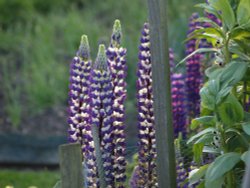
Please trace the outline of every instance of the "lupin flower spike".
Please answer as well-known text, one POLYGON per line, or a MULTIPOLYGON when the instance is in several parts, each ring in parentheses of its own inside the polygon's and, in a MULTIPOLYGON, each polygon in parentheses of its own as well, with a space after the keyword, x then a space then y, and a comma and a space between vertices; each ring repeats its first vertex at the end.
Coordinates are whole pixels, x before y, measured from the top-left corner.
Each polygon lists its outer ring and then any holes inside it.
POLYGON ((83 127, 82 116, 81 118, 83 108, 85 101, 84 97, 88 93, 87 89, 89 83, 88 82, 90 71, 91 63, 90 56, 90 52, 89 48, 88 39, 86 35, 83 35, 79 49, 76 55, 73 59, 71 64, 70 73, 69 100, 68 98, 69 108, 69 116, 68 120, 69 126, 69 141, 72 142, 78 142, 82 144, 82 131, 83 127))
POLYGON ((187 124, 186 119, 187 121, 186 111, 186 107, 185 100, 186 102, 185 91, 185 77, 180 73, 175 73, 171 75, 171 80, 172 88, 171 86, 172 96, 173 120, 174 132, 175 138, 177 138, 180 132, 184 138, 185 140, 186 136, 187 127, 186 126, 187 124))
POLYGON ((139 188, 146 187, 158 187, 157 181, 156 168, 156 161, 155 163, 156 156, 156 152, 155 129, 154 124, 153 103, 152 80, 151 62, 150 45, 149 26, 146 22, 142 31, 141 42, 139 49, 140 50, 139 55, 139 59, 137 73, 137 97, 138 119, 138 127, 139 133, 138 135, 139 139, 138 146, 139 144, 138 169, 139 179, 138 186, 139 188))
POLYGON ((120 20, 116 20, 114 24, 111 38, 111 42, 109 47, 107 51, 108 62, 112 77, 113 91, 113 111, 112 115, 113 119, 114 147, 114 168, 115 180, 117 187, 121 188, 125 187, 126 176, 125 172, 126 170, 125 147, 125 109, 126 89, 126 85, 127 85, 125 80, 127 67, 126 62, 126 49, 121 46, 121 35, 122 37, 120 20))
POLYGON ((91 131, 91 128, 88 122, 89 118, 89 107, 88 103, 89 99, 88 93, 90 72, 92 63, 90 57, 90 50, 87 35, 82 35, 80 46, 71 64, 70 77, 69 107, 69 120, 68 118, 69 126, 69 142, 77 142, 81 143, 82 147, 83 157, 83 165, 85 168, 87 178, 86 179, 86 184, 90 187, 97 187, 98 181, 96 177, 97 172, 95 162, 94 148, 94 144, 91 131))
POLYGON ((89 96, 90 96, 90 124, 95 127, 96 132, 93 136, 100 139, 100 147, 95 147, 96 151, 97 159, 101 159, 103 161, 97 161, 99 175, 100 179, 101 187, 103 187, 102 185, 106 184, 105 187, 114 187, 113 162, 113 157, 114 159, 113 152, 114 148, 113 137, 113 124, 112 113, 113 93, 110 72, 107 63, 106 50, 104 45, 100 45, 97 57, 95 63, 91 72, 89 96), (105 183, 101 183, 103 178, 105 178, 105 183))
POLYGON ((177 188, 188 188, 188 184, 184 184, 183 186, 183 184, 185 181, 188 175, 188 174, 185 168, 184 167, 184 161, 182 156, 181 155, 180 145, 179 141, 180 143, 180 138, 175 140, 175 144, 176 160, 176 170, 177 178, 176 180, 177 184, 177 188))
MULTIPOLYGON (((202 54, 195 54, 195 55, 189 58, 188 59, 186 63, 186 81, 187 97, 187 101, 188 117, 191 119, 199 115, 200 111, 200 99, 199 90, 203 81, 202 78, 201 72, 201 68, 202 54)), ((199 25, 200 24, 196 22, 197 17, 198 19, 198 15, 199 14, 195 13, 190 17, 189 29, 188 34, 192 33, 199 25)), ((188 55, 195 51, 196 45, 196 39, 192 39, 187 42, 186 49, 186 55, 188 55)))

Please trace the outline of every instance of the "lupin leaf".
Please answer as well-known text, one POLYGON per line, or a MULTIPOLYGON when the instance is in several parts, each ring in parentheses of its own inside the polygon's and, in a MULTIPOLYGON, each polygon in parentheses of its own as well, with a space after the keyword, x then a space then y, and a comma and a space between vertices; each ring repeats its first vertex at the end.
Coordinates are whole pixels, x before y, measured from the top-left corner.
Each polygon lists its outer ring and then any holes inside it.
POLYGON ((236 20, 235 17, 234 12, 228 0, 208 0, 209 4, 211 4, 212 7, 218 11, 216 12, 220 12, 222 19, 222 20, 230 31, 235 25, 236 20))

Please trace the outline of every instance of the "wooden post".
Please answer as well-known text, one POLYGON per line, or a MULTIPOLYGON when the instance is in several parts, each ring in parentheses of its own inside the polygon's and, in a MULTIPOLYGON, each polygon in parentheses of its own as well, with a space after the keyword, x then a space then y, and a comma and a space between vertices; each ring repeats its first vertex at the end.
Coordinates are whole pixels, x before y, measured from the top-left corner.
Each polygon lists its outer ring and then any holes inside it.
POLYGON ((245 168, 245 172, 242 185, 242 188, 250 188, 250 157, 247 161, 247 164, 245 168))
POLYGON ((159 186, 161 188, 176 188, 176 178, 175 159, 174 138, 173 134, 172 117, 171 85, 170 78, 170 73, 169 54, 168 43, 167 20, 167 0, 148 0, 149 19, 150 31, 151 52, 152 64, 153 91, 154 97, 154 111, 156 131, 156 140, 157 162, 157 175, 159 186))
POLYGON ((83 188, 83 176, 82 171, 83 173, 82 163, 82 159, 81 148, 80 144, 76 143, 72 143, 74 144, 69 144, 61 145, 59 148, 60 162, 61 182, 61 188, 83 188))

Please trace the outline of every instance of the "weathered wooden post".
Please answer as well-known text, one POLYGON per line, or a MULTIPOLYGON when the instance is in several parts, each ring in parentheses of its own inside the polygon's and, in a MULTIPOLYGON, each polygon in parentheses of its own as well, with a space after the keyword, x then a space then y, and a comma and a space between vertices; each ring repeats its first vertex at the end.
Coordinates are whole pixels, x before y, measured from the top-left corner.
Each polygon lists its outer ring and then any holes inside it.
POLYGON ((243 180, 242 187, 243 188, 249 188, 250 186, 250 157, 247 161, 247 164, 245 169, 246 169, 243 180))
POLYGON ((175 159, 174 138, 173 134, 172 117, 171 94, 170 73, 169 54, 168 43, 167 20, 167 0, 148 0, 149 19, 150 29, 151 54, 152 62, 153 93, 154 95, 154 110, 156 130, 156 139, 157 161, 157 174, 159 186, 161 188, 176 188, 176 178, 175 159))
POLYGON ((79 143, 72 143, 74 144, 69 144, 61 145, 59 148, 60 163, 61 181, 61 188, 83 188, 83 177, 82 170, 83 172, 82 165, 82 160, 81 147, 79 143))

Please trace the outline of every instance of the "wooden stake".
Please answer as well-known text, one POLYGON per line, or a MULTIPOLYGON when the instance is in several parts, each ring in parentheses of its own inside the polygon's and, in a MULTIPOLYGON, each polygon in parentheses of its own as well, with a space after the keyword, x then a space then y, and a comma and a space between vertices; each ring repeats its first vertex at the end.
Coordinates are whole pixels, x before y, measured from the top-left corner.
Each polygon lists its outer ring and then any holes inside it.
POLYGON ((249 188, 250 186, 250 157, 247 161, 247 164, 245 168, 245 172, 242 185, 242 188, 249 188))
POLYGON ((81 147, 79 143, 75 143, 73 144, 69 144, 61 145, 59 148, 60 162, 61 182, 61 188, 83 188, 83 176, 82 171, 83 173, 82 160, 81 147))
POLYGON ((175 161, 174 136, 172 121, 172 112, 171 89, 170 75, 169 52, 168 46, 167 17, 167 0, 148 0, 149 19, 150 29, 151 54, 152 62, 153 93, 154 95, 154 111, 156 131, 156 139, 157 161, 157 175, 159 186, 161 188, 176 188, 176 176, 175 161))

